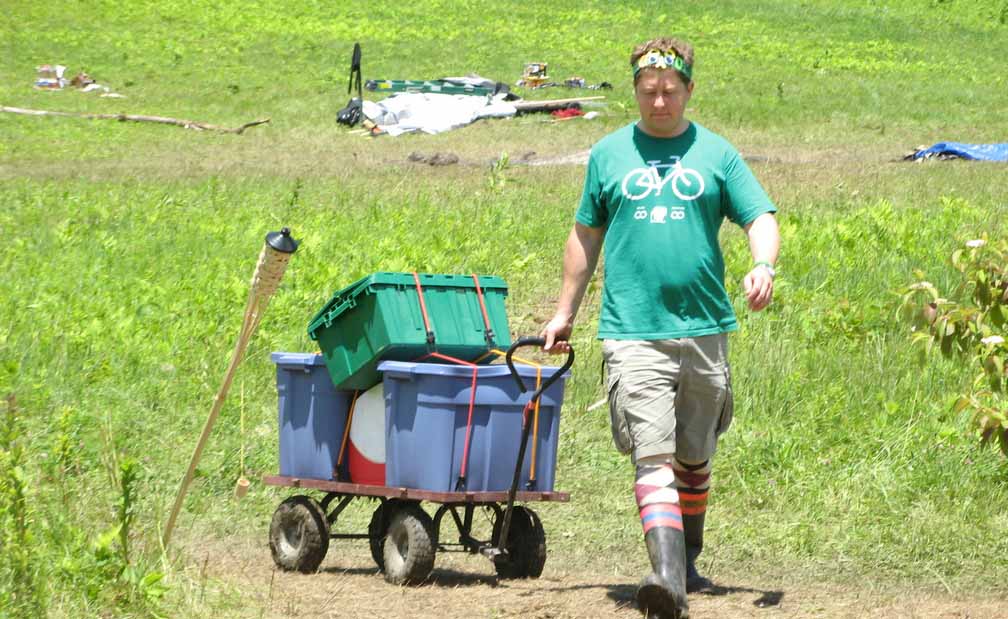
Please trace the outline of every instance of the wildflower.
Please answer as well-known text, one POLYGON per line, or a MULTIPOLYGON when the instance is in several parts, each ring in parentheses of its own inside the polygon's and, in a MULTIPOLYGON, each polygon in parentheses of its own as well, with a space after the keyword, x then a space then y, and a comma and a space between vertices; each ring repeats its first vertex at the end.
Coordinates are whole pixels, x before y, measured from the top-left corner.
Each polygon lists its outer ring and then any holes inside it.
POLYGON ((983 239, 973 239, 975 240, 970 240, 965 243, 966 246, 970 248, 978 248, 983 246, 987 242, 983 239))
POLYGON ((924 290, 931 289, 935 286, 929 282, 925 281, 920 281, 922 282, 917 282, 911 285, 910 288, 912 290, 924 290))
POLYGON ((981 339, 981 343, 987 346, 992 346, 1002 344, 1006 341, 1002 336, 996 335, 992 335, 981 339))

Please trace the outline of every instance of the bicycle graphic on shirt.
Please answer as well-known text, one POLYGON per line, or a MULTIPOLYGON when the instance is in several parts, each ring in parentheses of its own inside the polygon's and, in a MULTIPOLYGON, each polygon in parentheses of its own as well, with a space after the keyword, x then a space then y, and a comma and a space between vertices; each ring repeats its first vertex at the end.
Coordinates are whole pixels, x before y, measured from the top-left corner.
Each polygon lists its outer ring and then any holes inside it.
POLYGON ((667 185, 671 185, 672 192, 680 199, 686 201, 694 200, 704 192, 704 182, 702 176, 695 170, 682 167, 679 157, 671 157, 671 163, 660 163, 660 160, 647 160, 649 167, 642 167, 631 170, 624 178, 622 184, 623 195, 630 200, 639 200, 647 197, 652 194, 660 196, 663 188, 667 185))

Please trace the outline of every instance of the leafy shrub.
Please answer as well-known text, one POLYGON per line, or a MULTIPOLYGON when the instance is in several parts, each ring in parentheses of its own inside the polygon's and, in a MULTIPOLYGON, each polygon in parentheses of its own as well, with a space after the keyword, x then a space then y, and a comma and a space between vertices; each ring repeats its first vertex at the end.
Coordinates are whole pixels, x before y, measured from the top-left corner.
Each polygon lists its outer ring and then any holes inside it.
POLYGON ((910 286, 903 294, 902 311, 904 318, 913 323, 914 341, 921 346, 925 355, 937 346, 942 354, 964 356, 970 359, 977 372, 970 391, 960 396, 952 407, 956 411, 970 414, 971 424, 977 431, 983 444, 997 442, 1002 452, 1008 456, 1008 376, 1006 372, 1008 323, 1008 241, 990 242, 984 237, 966 242, 966 247, 955 251, 952 256, 952 265, 961 275, 961 280, 952 291, 951 298, 944 298, 933 284, 924 280, 922 273, 917 273, 919 281, 910 286))

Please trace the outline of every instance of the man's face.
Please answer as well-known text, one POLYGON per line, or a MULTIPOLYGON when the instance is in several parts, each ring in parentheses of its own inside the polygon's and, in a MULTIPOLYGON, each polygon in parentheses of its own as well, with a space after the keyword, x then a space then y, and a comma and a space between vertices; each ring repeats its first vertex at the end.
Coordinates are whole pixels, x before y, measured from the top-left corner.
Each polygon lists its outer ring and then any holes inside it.
POLYGON ((694 83, 684 84, 681 77, 675 70, 666 69, 644 68, 639 75, 635 90, 635 94, 639 108, 642 128, 646 133, 658 137, 673 137, 683 132, 687 126, 684 117, 685 109, 693 90, 694 83))

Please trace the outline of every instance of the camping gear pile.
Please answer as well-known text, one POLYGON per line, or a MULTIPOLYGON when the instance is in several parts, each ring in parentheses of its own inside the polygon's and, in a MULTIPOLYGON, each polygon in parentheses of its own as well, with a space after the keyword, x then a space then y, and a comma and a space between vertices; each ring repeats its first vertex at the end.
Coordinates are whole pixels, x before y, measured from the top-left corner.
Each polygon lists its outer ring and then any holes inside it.
MULTIPOLYGON (((357 93, 337 115, 337 122, 352 127, 361 124, 361 133, 371 136, 386 134, 396 136, 417 131, 434 134, 464 126, 482 118, 504 118, 531 112, 550 112, 565 108, 580 108, 580 103, 605 97, 586 97, 547 101, 522 101, 506 84, 475 75, 427 80, 393 79, 370 79, 364 82, 364 88, 372 92, 391 95, 379 101, 364 101, 361 87, 361 48, 356 43, 351 57, 349 95, 356 87, 357 93)), ((516 84, 530 89, 562 85, 569 88, 612 88, 607 82, 590 86, 580 77, 573 77, 560 84, 548 81, 546 63, 526 63, 522 79, 516 84)))

